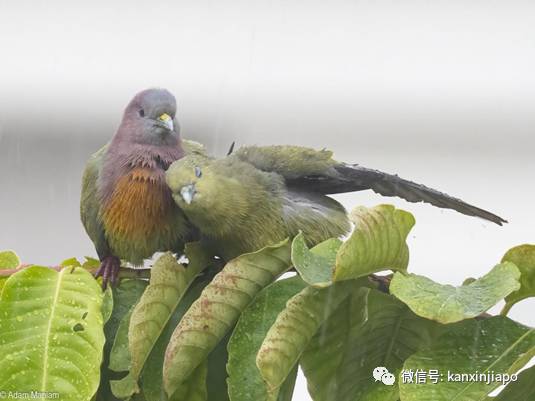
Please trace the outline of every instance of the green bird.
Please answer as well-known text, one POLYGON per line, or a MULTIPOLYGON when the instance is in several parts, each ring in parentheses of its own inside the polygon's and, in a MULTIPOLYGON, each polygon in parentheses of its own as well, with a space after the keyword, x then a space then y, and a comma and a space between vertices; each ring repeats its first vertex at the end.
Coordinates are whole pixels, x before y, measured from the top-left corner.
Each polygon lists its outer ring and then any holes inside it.
POLYGON ((349 232, 350 226, 346 211, 342 205, 327 195, 371 189, 384 196, 396 196, 411 202, 426 202, 438 207, 452 209, 469 216, 477 216, 501 225, 507 221, 491 213, 435 190, 390 174, 356 165, 338 162, 332 158, 332 152, 325 150, 318 151, 308 148, 293 146, 268 146, 264 147, 244 147, 224 158, 216 159, 201 154, 189 155, 174 162, 166 172, 166 181, 172 192, 173 199, 187 217, 201 232, 205 240, 213 246, 218 254, 227 260, 245 252, 250 252, 293 236, 302 231, 311 246, 329 238, 343 236, 349 232))
POLYGON ((202 146, 193 142, 184 141, 180 138, 179 127, 175 120, 176 110, 176 100, 171 93, 163 89, 148 89, 137 94, 126 107, 122 120, 111 142, 91 156, 87 163, 83 174, 80 209, 82 221, 87 233, 94 244, 101 263, 96 276, 102 276, 104 288, 111 279, 112 285, 117 282, 121 259, 138 266, 158 251, 169 251, 182 252, 184 244, 195 235, 195 230, 172 198, 170 190, 165 182, 165 170, 175 161, 189 153, 194 154, 203 152, 202 146))

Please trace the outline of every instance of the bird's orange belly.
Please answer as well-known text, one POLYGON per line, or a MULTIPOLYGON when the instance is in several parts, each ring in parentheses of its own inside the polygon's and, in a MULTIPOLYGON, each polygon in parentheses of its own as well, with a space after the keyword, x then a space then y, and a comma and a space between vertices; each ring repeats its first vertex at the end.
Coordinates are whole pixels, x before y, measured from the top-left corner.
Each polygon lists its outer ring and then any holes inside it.
POLYGON ((114 192, 104 208, 102 217, 108 241, 113 252, 122 258, 137 264, 141 263, 142 259, 150 257, 154 252, 162 250, 172 250, 181 239, 184 233, 182 229, 185 224, 185 220, 181 212, 172 199, 170 192, 163 179, 155 179, 153 173, 148 169, 138 168, 118 180, 114 192))

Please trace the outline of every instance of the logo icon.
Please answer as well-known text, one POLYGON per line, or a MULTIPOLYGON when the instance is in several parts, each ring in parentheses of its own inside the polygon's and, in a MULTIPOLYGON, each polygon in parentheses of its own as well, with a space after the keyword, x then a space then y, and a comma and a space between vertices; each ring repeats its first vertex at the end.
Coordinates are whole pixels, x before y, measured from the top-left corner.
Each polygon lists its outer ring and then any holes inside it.
POLYGON ((383 367, 376 367, 373 371, 373 378, 377 381, 375 382, 380 381, 385 385, 391 386, 395 384, 396 379, 394 375, 389 372, 387 368, 383 367))

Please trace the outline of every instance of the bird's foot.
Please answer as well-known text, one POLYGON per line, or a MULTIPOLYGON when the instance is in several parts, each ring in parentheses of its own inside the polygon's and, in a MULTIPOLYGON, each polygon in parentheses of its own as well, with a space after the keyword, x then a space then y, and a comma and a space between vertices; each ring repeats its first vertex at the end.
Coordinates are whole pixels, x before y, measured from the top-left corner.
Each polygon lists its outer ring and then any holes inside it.
POLYGON ((109 282, 113 287, 117 286, 120 267, 120 261, 118 257, 114 256, 108 256, 101 260, 100 268, 95 272, 95 278, 102 277, 102 287, 104 291, 107 287, 109 282))

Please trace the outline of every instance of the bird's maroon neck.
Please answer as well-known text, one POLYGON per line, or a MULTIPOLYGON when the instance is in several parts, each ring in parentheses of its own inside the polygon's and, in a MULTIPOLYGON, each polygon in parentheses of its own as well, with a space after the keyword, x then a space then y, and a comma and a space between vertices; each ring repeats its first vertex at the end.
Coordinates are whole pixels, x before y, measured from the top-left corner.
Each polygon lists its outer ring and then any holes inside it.
POLYGON ((135 169, 143 168, 150 171, 153 182, 164 182, 165 178, 165 171, 169 168, 170 164, 184 156, 184 151, 179 138, 174 146, 160 146, 147 144, 129 143, 122 141, 116 141, 114 137, 106 153, 100 177, 99 188, 99 194, 102 201, 107 202, 112 195, 118 180, 129 174, 135 169))

